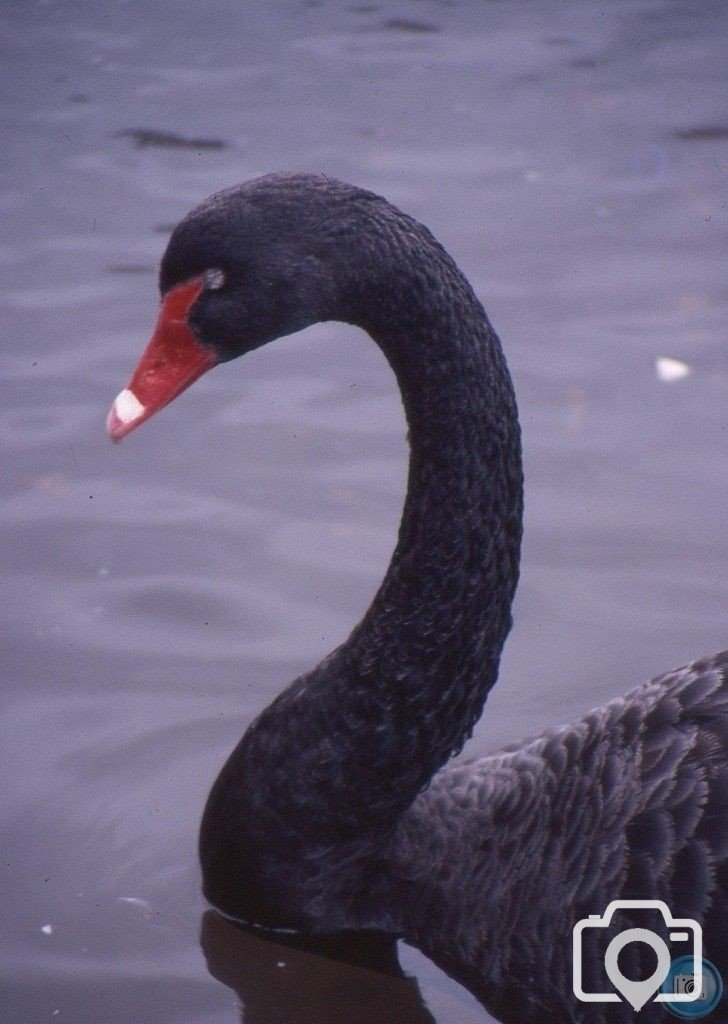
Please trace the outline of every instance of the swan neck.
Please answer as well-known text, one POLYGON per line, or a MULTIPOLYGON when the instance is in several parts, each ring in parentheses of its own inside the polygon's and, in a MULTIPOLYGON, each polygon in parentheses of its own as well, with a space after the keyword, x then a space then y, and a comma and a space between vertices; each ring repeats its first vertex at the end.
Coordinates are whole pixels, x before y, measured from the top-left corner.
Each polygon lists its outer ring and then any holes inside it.
POLYGON ((426 327, 399 337, 377 337, 398 378, 409 430, 410 452, 407 492, 395 550, 380 591, 350 641, 352 661, 374 687, 385 687, 407 707, 412 741, 420 768, 419 787, 465 742, 482 711, 488 691, 496 681, 501 651, 511 625, 511 605, 518 577, 522 520, 522 475, 519 428, 514 393, 500 343, 469 286, 456 305, 463 315, 455 322, 447 309, 439 317, 431 310, 426 327))
POLYGON ((368 611, 347 641, 311 672, 292 683, 251 726, 213 787, 203 821, 200 847, 207 899, 233 913, 269 925, 333 930, 354 927, 387 927, 365 896, 400 817, 437 770, 467 739, 497 676, 500 653, 511 623, 510 607, 517 582, 522 518, 522 485, 519 429, 513 389, 499 342, 465 279, 441 250, 437 251, 438 288, 429 289, 402 273, 391 278, 402 290, 383 293, 377 320, 351 317, 376 340, 395 372, 403 398, 411 445, 407 493, 397 542, 387 574, 368 611))

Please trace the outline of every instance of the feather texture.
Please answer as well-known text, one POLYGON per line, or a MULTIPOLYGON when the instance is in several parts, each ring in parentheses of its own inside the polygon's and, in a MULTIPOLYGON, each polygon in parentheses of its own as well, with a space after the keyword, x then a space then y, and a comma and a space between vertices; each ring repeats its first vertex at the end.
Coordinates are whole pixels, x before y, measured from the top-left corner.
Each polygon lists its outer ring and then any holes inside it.
MULTIPOLYGON (((572 992, 572 928, 579 919, 602 912, 615 899, 662 899, 676 917, 691 917, 703 925, 704 953, 724 974, 728 968, 728 758, 728 651, 661 676, 571 724, 503 752, 443 769, 400 820, 383 875, 388 877, 393 923, 408 938, 476 992, 502 1020, 527 1022, 632 1022, 635 1014, 627 1004, 578 1004, 572 992)), ((595 950, 588 991, 603 991, 603 948, 595 950)), ((663 1006, 642 1009, 639 1022, 666 1019, 663 1006)), ((619 960, 626 977, 645 977, 651 971, 619 960)), ((646 925, 636 911, 621 922, 621 927, 646 925)))

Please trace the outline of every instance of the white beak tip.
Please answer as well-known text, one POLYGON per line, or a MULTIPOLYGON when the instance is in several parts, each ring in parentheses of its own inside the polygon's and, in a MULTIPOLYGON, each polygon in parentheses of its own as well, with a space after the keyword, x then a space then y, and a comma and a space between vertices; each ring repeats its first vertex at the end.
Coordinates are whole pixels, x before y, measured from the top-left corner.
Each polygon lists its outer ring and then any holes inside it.
POLYGON ((133 429, 137 422, 144 416, 146 409, 131 390, 127 388, 121 391, 114 401, 111 408, 106 421, 107 431, 112 440, 118 441, 133 429))

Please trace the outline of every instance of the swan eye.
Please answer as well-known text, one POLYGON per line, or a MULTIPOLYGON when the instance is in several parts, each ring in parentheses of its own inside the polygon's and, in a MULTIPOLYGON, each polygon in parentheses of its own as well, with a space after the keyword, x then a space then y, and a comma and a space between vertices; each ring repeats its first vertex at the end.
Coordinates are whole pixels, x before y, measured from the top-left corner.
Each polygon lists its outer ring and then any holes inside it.
POLYGON ((218 268, 213 268, 208 270, 204 274, 204 285, 207 290, 219 290, 225 285, 225 274, 223 270, 218 268))

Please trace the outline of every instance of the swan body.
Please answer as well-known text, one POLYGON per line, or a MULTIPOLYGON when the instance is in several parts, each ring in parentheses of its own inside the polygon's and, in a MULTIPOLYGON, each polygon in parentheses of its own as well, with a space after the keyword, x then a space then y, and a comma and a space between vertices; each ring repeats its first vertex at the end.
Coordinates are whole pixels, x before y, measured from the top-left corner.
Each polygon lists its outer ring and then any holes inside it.
MULTIPOLYGON (((393 887, 401 913, 400 932, 461 980, 501 1019, 517 1021, 634 1021, 633 1008, 577 1004, 572 991, 572 930, 575 922, 604 910, 613 899, 662 899, 676 916, 701 922, 705 955, 724 972, 726 964, 728 868, 728 657, 727 651, 657 678, 575 722, 500 753, 443 769, 400 819, 391 852, 393 887)), ((591 991, 605 991, 602 953, 594 959, 591 991)), ((619 961, 628 978, 644 977, 636 945, 630 962, 619 961)), ((639 1020, 666 1020, 664 1008, 643 1008, 639 1020)), ((636 913, 630 926, 645 926, 636 913)))
MULTIPOLYGON (((293 682, 251 725, 211 789, 201 826, 200 851, 205 895, 226 914, 266 927, 314 933, 367 929, 405 936, 468 986, 505 1021, 633 1021, 631 1006, 580 1002, 571 988, 573 924, 618 898, 663 899, 676 917, 693 917, 703 926, 706 956, 724 970, 728 944, 728 651, 659 678, 568 726, 485 759, 443 767, 468 738, 496 678, 518 576, 522 517, 522 472, 517 409, 501 345, 468 282, 428 230, 374 194, 319 175, 271 175, 215 195, 187 216, 174 231, 161 265, 162 311, 150 346, 108 417, 111 437, 122 438, 211 367, 320 320, 337 319, 360 326, 379 345, 397 377, 406 413, 411 450, 407 494, 396 549, 374 602, 347 641, 312 671, 293 682)), ((585 978, 602 985, 603 955, 590 946, 585 978)), ((648 1003, 639 1021, 663 1020, 664 1008, 648 1003)))

